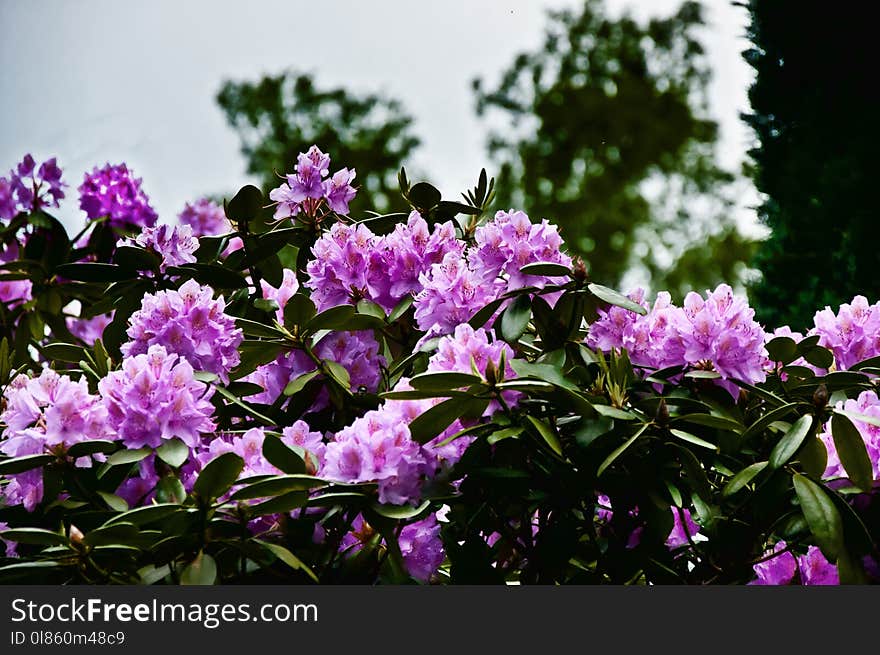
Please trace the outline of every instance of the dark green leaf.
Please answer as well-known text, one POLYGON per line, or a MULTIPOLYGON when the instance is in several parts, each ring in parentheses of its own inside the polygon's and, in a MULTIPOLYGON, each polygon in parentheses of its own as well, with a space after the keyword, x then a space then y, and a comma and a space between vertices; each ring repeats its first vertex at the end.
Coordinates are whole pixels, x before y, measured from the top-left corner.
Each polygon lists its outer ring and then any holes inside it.
POLYGON ((771 452, 769 460, 769 465, 771 469, 779 468, 791 459, 801 446, 804 440, 811 431, 813 420, 812 415, 804 415, 799 418, 790 428, 775 446, 771 452))
POLYGON ((114 441, 101 440, 86 441, 78 442, 70 446, 67 451, 67 455, 71 457, 76 458, 87 456, 98 453, 112 453, 119 448, 119 443, 114 441))
POLYGON ((427 510, 430 505, 430 501, 426 500, 417 506, 407 505, 393 505, 374 503, 370 506, 370 510, 383 517, 395 520, 409 520, 417 517, 427 510))
POLYGON ((423 182, 419 182, 411 187, 408 194, 408 198, 415 208, 424 213, 437 206, 441 201, 441 195, 440 191, 430 184, 423 182))
POLYGON ((505 310, 501 317, 501 334, 505 341, 512 343, 516 343, 525 331, 531 316, 531 299, 526 295, 522 295, 516 297, 510 305, 505 310))
POLYGON ((230 500, 237 500, 274 497, 293 491, 307 490, 325 486, 329 483, 315 477, 301 474, 299 475, 285 475, 275 476, 246 485, 232 494, 230 500))
POLYGON ((28 471, 42 466, 56 459, 51 455, 38 454, 0 460, 0 475, 12 475, 28 471))
POLYGON ((235 319, 237 327, 241 329, 245 335, 255 337, 262 337, 274 339, 285 338, 284 333, 272 326, 241 318, 235 319))
POLYGON ((226 215, 234 224, 245 223, 245 224, 257 216, 261 212, 263 201, 263 195, 259 188, 252 185, 246 185, 240 189, 232 199, 226 204, 225 209, 226 215))
POLYGON ((558 437, 553 428, 543 421, 532 416, 526 416, 527 421, 531 424, 546 444, 558 455, 562 456, 562 448, 558 437))
POLYGON ((536 262, 521 267, 520 272, 527 275, 532 275, 554 277, 565 277, 571 275, 571 269, 564 265, 553 262, 536 262))
POLYGON ((157 504, 140 507, 126 511, 115 516, 104 523, 104 526, 113 525, 119 523, 131 523, 139 526, 148 524, 162 519, 166 519, 171 515, 181 511, 181 505, 167 503, 165 504, 157 504))
POLYGON ((24 544, 41 545, 45 546, 64 545, 68 545, 68 540, 65 535, 39 528, 17 528, 0 531, 0 539, 24 544))
POLYGON ((354 306, 349 305, 339 305, 328 309, 314 316, 306 325, 307 331, 312 332, 324 329, 333 330, 347 330, 352 322, 355 312, 354 306))
POLYGON ((832 365, 834 360, 832 352, 824 347, 816 346, 803 352, 804 359, 811 364, 819 368, 826 369, 832 365))
POLYGON ((270 514, 285 513, 301 507, 307 503, 309 499, 308 492, 299 490, 295 490, 270 499, 249 508, 249 511, 252 516, 261 516, 270 514))
POLYGON ((797 343, 791 337, 782 336, 771 339, 766 345, 769 357, 772 361, 787 364, 797 359, 798 355, 797 343))
POLYGON ((291 330, 296 326, 300 326, 304 325, 316 315, 316 309, 314 304, 308 296, 300 293, 295 293, 286 303, 284 309, 284 324, 287 329, 291 330))
POLYGON ((313 581, 318 582, 318 579, 314 572, 290 551, 282 546, 257 539, 253 541, 259 544, 281 561, 294 570, 301 570, 307 574, 313 581))
POLYGON ((740 490, 746 487, 769 463, 765 461, 761 461, 750 465, 743 469, 732 478, 722 490, 722 495, 726 497, 734 495, 740 490))
POLYGON ((288 474, 304 474, 306 471, 306 466, 302 457, 279 438, 271 435, 266 435, 263 441, 262 449, 262 453, 267 461, 281 471, 288 474))
POLYGON ((156 450, 156 453, 159 458, 170 466, 174 468, 180 467, 189 458, 189 447, 179 439, 175 438, 163 442, 156 450))
POLYGON ((50 360, 76 363, 87 358, 85 348, 71 344, 61 343, 56 342, 45 345, 40 348, 44 357, 50 360))
POLYGON ((141 461, 153 452, 151 448, 147 447, 134 450, 124 449, 114 453, 108 458, 107 463, 112 466, 130 464, 141 461))
POLYGON ((136 271, 111 264, 91 262, 73 263, 59 265, 55 271, 58 276, 72 280, 88 282, 113 282, 132 279, 138 276, 136 271))
POLYGON ((832 416, 831 425, 833 440, 842 465, 853 484, 866 492, 870 491, 873 485, 873 469, 864 440, 861 434, 847 417, 837 413, 832 416))
POLYGON ((467 397, 459 398, 453 397, 434 406, 414 419, 409 426, 412 439, 417 442, 423 444, 428 442, 441 433, 454 421, 467 413, 472 409, 483 404, 480 400, 467 397))
POLYGON ((622 444, 608 455, 604 461, 600 465, 597 470, 597 477, 601 476, 604 471, 622 454, 639 439, 649 426, 651 424, 645 424, 631 436, 622 444))
POLYGON ((214 499, 224 494, 238 478, 244 466, 243 458, 233 453, 229 452, 221 455, 210 461, 201 471, 193 487, 193 492, 204 499, 214 499))
POLYGON ((183 585, 213 585, 217 578, 217 566, 215 560, 210 555, 200 551, 194 560, 184 568, 180 575, 180 583, 183 585))
POLYGON ((447 372, 425 373, 413 377, 410 381, 410 385, 415 389, 420 390, 445 390, 458 389, 481 383, 481 378, 471 374, 451 371, 447 372))
POLYGON ((793 474, 793 482, 803 513, 820 549, 829 561, 834 562, 843 548, 843 525, 841 517, 833 501, 822 487, 804 476, 797 474, 793 474))
POLYGON ((587 287, 592 294, 602 301, 609 304, 627 309, 641 315, 646 315, 648 310, 620 293, 602 285, 591 283, 587 287))

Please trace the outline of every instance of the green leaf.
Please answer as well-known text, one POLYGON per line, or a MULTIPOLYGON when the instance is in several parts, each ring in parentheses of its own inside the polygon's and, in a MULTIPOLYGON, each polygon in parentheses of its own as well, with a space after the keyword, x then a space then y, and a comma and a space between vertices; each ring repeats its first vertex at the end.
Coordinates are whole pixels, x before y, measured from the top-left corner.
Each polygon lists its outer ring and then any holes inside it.
POLYGON ((627 309, 641 315, 646 315, 648 310, 620 293, 602 285, 591 283, 587 287, 592 294, 602 301, 609 304, 627 309))
POLYGON ((90 262, 74 263, 62 264, 56 268, 56 275, 67 279, 88 282, 114 282, 133 279, 137 277, 137 272, 130 269, 121 267, 113 264, 90 262))
POLYGON ((355 313, 354 307, 350 305, 340 305, 330 308, 314 316, 305 326, 309 332, 314 332, 321 329, 336 330, 346 330, 353 320, 355 313))
POLYGON ((153 452, 151 448, 147 447, 134 450, 124 449, 111 454, 106 463, 111 466, 130 464, 138 462, 145 458, 153 452))
POLYGON ((479 310, 469 319, 468 324, 475 329, 482 327, 495 313, 505 300, 505 298, 499 298, 489 303, 479 310))
POLYGON ((123 512, 111 518, 102 525, 106 526, 121 523, 131 523, 139 526, 148 524, 168 517, 182 510, 181 506, 177 504, 166 503, 164 504, 157 504, 140 507, 123 512))
POLYGON ((526 416, 527 420, 535 429, 547 445, 558 455, 562 456, 562 449, 561 444, 557 435, 551 427, 546 423, 532 416, 526 416))
POLYGON ((408 199, 420 213, 425 213, 437 206, 441 201, 442 197, 440 191, 430 184, 425 182, 419 182, 411 187, 408 194, 408 199))
POLYGON ((578 392, 579 388, 575 383, 566 378, 561 369, 561 367, 543 363, 532 363, 522 359, 512 359, 510 362, 511 368, 522 378, 535 378, 554 385, 571 391, 578 392))
POLYGON ((215 560, 210 555, 200 551, 196 558, 180 573, 180 581, 181 585, 213 585, 217 578, 217 566, 215 560))
POLYGON ((193 487, 193 492, 204 499, 214 499, 224 494, 238 478, 244 466, 244 462, 242 458, 234 453, 229 452, 223 454, 212 460, 202 469, 193 487))
POLYGON ((501 335, 504 340, 510 343, 516 343, 525 331, 531 316, 531 299, 526 295, 521 295, 516 297, 512 303, 506 308, 501 317, 501 335))
POLYGON ((281 339, 285 338, 285 334, 276 328, 271 326, 246 319, 240 318, 235 318, 236 326, 241 329, 245 335, 255 337, 261 337, 273 339, 281 339))
POLYGON ((811 364, 819 368, 828 369, 832 365, 834 360, 833 353, 829 350, 820 346, 816 346, 807 350, 803 354, 803 358, 811 364))
POLYGON ((395 520, 409 520, 417 517, 427 510, 431 503, 428 499, 417 506, 407 505, 394 505, 374 503, 370 505, 370 510, 383 517, 395 520))
POLYGON ((179 439, 173 438, 162 443, 156 450, 156 454, 160 459, 173 468, 178 468, 189 459, 189 447, 179 439))
POLYGON ((872 464, 867 451, 865 443, 859 431, 846 416, 839 414, 833 414, 831 424, 833 440, 842 465, 853 484, 866 492, 870 491, 873 485, 873 471, 872 464))
POLYGON ((717 450, 717 446, 710 442, 688 432, 676 429, 670 429, 670 433, 677 438, 690 443, 713 451, 717 450))
POLYGON ((252 185, 247 185, 242 187, 230 201, 225 206, 225 211, 226 215, 234 224, 245 223, 245 224, 257 216, 261 212, 263 201, 263 195, 259 188, 252 185))
POLYGON ((72 363, 79 363, 80 360, 86 359, 86 353, 85 348, 71 344, 55 342, 41 347, 40 349, 44 357, 50 360, 67 362, 72 363))
POLYGON ((605 417, 610 418, 628 421, 634 420, 638 417, 631 412, 607 405, 601 404, 595 404, 593 407, 597 413, 605 417))
POLYGON ((299 474, 297 475, 283 475, 275 476, 246 485, 232 494, 230 500, 236 500, 273 497, 295 491, 307 490, 327 486, 328 483, 314 476, 299 474))
POLYGON ((290 474, 303 474, 306 470, 306 466, 302 457, 286 444, 278 437, 267 434, 263 441, 262 450, 262 454, 268 462, 283 472, 290 474))
POLYGON ((253 306, 257 309, 274 315, 275 313, 280 307, 277 301, 273 299, 259 298, 253 301, 253 306))
POLYGON ((769 463, 765 461, 761 461, 750 465, 738 472, 725 486, 722 491, 722 496, 727 497, 734 495, 740 490, 746 487, 769 463))
POLYGON ((780 362, 784 364, 788 364, 798 358, 798 349, 797 344, 792 338, 785 336, 780 337, 776 337, 767 342, 766 347, 770 359, 775 362, 780 362))
POLYGON ((289 550, 280 545, 264 541, 255 538, 254 542, 259 544, 281 561, 294 570, 301 570, 307 574, 314 582, 319 582, 318 578, 315 573, 289 550))
POLYGON ((483 404, 481 400, 468 397, 453 397, 432 407, 414 419, 409 426, 412 439, 421 444, 429 442, 456 420, 473 409, 483 404))
POLYGON ((571 275, 571 269, 564 265, 554 262, 536 262, 521 267, 520 272, 527 275, 532 275, 554 277, 566 277, 571 275))
POLYGON ((773 423, 784 418, 793 411, 797 404, 795 403, 789 403, 773 409, 765 414, 759 419, 750 425, 741 435, 741 441, 744 443, 754 436, 762 432, 773 423))
POLYGON ((387 319, 387 323, 393 323, 399 320, 412 306, 414 302, 414 296, 408 294, 393 308, 387 319))
POLYGON ((312 380, 320 374, 320 370, 316 369, 298 376, 289 382, 285 387, 283 391, 283 396, 292 396, 299 392, 312 380))
POLYGON ((673 420, 676 422, 680 421, 734 432, 738 434, 744 430, 744 426, 730 419, 705 413, 699 413, 695 414, 690 414, 677 417, 673 420))
POLYGON ((68 540, 66 536, 52 531, 38 528, 17 528, 0 531, 0 539, 25 544, 49 546, 62 545, 68 545, 68 540))
POLYGON ((97 493, 104 501, 111 510, 119 512, 126 512, 129 508, 128 503, 122 498, 114 494, 104 491, 97 491, 97 493))
POLYGON ((834 413, 845 416, 852 420, 859 421, 873 426, 880 427, 880 418, 852 411, 840 409, 833 409, 834 413))
POLYGON ((180 480, 174 475, 165 475, 159 482, 157 486, 156 497, 159 502, 166 503, 183 503, 187 495, 185 488, 180 480))
POLYGON ((160 256, 153 252, 143 248, 125 245, 119 245, 113 255, 113 263, 114 263, 124 268, 136 271, 159 271, 162 260, 160 256))
POLYGON ((109 545, 130 542, 136 539, 140 534, 140 530, 132 523, 117 523, 112 525, 99 527, 85 535, 83 539, 83 543, 90 547, 109 545))
POLYGON ((52 455, 38 454, 0 460, 0 475, 12 475, 28 471, 42 466, 56 459, 52 455))
POLYGON ((604 461, 600 465, 597 470, 597 477, 601 476, 604 471, 624 452, 637 441, 650 425, 646 423, 622 444, 608 455, 604 461))
POLYGON ((284 309, 284 324, 287 329, 291 330, 296 326, 300 326, 304 325, 316 315, 316 309, 314 304, 309 297, 301 293, 295 293, 286 303, 284 309))
POLYGON ((813 417, 810 415, 804 415, 799 418, 789 429, 776 445, 771 452, 769 460, 769 465, 771 469, 777 469, 786 463, 791 459, 801 446, 804 440, 810 432, 813 424, 813 417))
POLYGON ((466 373, 451 371, 447 372, 426 373, 415 376, 410 380, 410 385, 415 389, 420 390, 424 389, 431 390, 449 390, 458 389, 481 383, 482 378, 466 373))
POLYGON ((323 364, 326 368, 329 375, 340 387, 346 390, 350 390, 351 386, 350 375, 347 369, 339 363, 332 360, 323 360, 323 364))
POLYGON ((217 393, 233 403, 244 409, 252 416, 267 425, 275 425, 276 421, 264 415, 234 395, 222 386, 216 386, 215 389, 217 393))
POLYGON ((721 376, 718 372, 714 371, 704 370, 692 370, 685 373, 683 377, 694 379, 707 379, 712 380, 721 378, 721 376))
POLYGON ((243 289, 248 287, 248 282, 242 275, 222 265, 205 263, 192 263, 181 266, 167 267, 166 273, 172 275, 179 275, 196 279, 200 283, 210 286, 215 289, 243 289))
POLYGON ((793 483, 804 515, 818 546, 829 561, 835 562, 843 548, 843 524, 842 519, 833 501, 822 487, 804 476, 797 474, 793 474, 793 483))
POLYGON ((308 492, 299 490, 295 490, 270 499, 249 508, 249 513, 253 516, 260 516, 271 514, 286 513, 303 506, 308 502, 309 498, 308 492))
POLYGON ((384 322, 387 317, 383 308, 377 304, 368 300, 364 299, 357 302, 356 307, 357 313, 370 316, 378 319, 384 322))
POLYGON ((76 458, 87 456, 98 453, 111 453, 115 451, 119 448, 119 443, 114 441, 101 440, 86 441, 78 442, 70 446, 67 451, 67 455, 71 457, 76 458))
POLYGON ((827 459, 828 453, 825 444, 817 436, 807 438, 797 453, 796 456, 804 472, 816 478, 820 478, 827 467, 827 459))

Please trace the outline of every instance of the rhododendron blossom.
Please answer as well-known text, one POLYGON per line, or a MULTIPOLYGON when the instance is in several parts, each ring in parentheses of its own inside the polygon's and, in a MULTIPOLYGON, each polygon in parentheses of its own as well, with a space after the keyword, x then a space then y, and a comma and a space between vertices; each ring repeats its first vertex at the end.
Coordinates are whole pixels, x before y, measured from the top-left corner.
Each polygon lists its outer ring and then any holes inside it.
POLYGON ((85 175, 84 180, 78 189, 80 196, 80 206, 90 220, 106 217, 112 226, 128 229, 154 226, 158 217, 141 186, 142 180, 135 177, 126 164, 112 165, 108 164, 101 168, 96 168, 90 173, 85 175))

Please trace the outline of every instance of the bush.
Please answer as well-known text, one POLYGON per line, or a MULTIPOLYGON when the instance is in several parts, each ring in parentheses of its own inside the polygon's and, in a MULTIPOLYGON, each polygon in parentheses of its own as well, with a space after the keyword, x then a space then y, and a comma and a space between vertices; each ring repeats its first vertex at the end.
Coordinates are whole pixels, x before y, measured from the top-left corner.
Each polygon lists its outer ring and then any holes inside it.
POLYGON ((300 582, 347 583, 820 583, 876 581, 880 452, 880 402, 875 391, 880 365, 880 307, 858 297, 835 313, 825 308, 806 337, 781 328, 767 335, 746 302, 724 285, 703 295, 689 293, 680 308, 663 292, 650 304, 641 289, 624 296, 591 280, 582 262, 569 258, 556 227, 513 210, 488 215, 494 187, 484 172, 462 202, 444 200, 436 187, 399 178, 411 214, 348 216, 354 171, 331 172, 329 157, 313 146, 269 199, 276 208, 272 221, 263 220, 267 198, 248 185, 221 207, 203 199, 184 208, 178 225, 158 225, 140 181, 123 165, 93 170, 78 189, 87 227, 73 239, 47 211, 61 203, 65 187, 54 159, 38 168, 29 156, 1 182, 0 384, 3 388, 0 509, 6 553, 0 572, 3 582, 180 584, 300 582))

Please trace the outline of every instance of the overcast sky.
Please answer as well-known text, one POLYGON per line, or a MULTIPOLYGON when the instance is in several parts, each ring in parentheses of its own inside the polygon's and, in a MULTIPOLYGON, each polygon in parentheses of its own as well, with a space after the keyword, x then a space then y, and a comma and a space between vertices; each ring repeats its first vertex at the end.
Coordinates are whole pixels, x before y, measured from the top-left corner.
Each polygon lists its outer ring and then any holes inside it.
MULTIPOLYGON (((446 0, 428 3, 402 0, 248 0, 155 0, 137 3, 114 0, 0 0, 0 175, 29 151, 39 160, 57 154, 67 182, 77 187, 84 171, 97 163, 126 161, 144 180, 144 187, 163 220, 172 220, 186 201, 203 194, 233 191, 248 181, 236 138, 213 99, 224 78, 253 79, 288 68, 315 73, 319 86, 338 85, 365 92, 381 91, 400 99, 415 118, 415 130, 423 141, 413 166, 431 173, 432 179, 450 197, 473 183, 480 168, 489 164, 485 150, 486 127, 475 116, 470 80, 479 75, 493 82, 517 53, 541 45, 545 9, 579 4, 569 0, 446 0)), ((721 126, 721 163, 738 169, 753 138, 738 116, 747 106, 747 90, 753 75, 739 54, 749 45, 745 38, 746 11, 727 0, 704 0, 709 25, 702 36, 712 63, 711 111, 721 126)), ((677 0, 605 0, 615 15, 626 8, 639 17, 672 12, 681 2, 677 0)), ((73 191, 62 216, 69 225, 80 222, 73 191)), ((750 221, 753 192, 744 194, 739 217, 750 221)))

